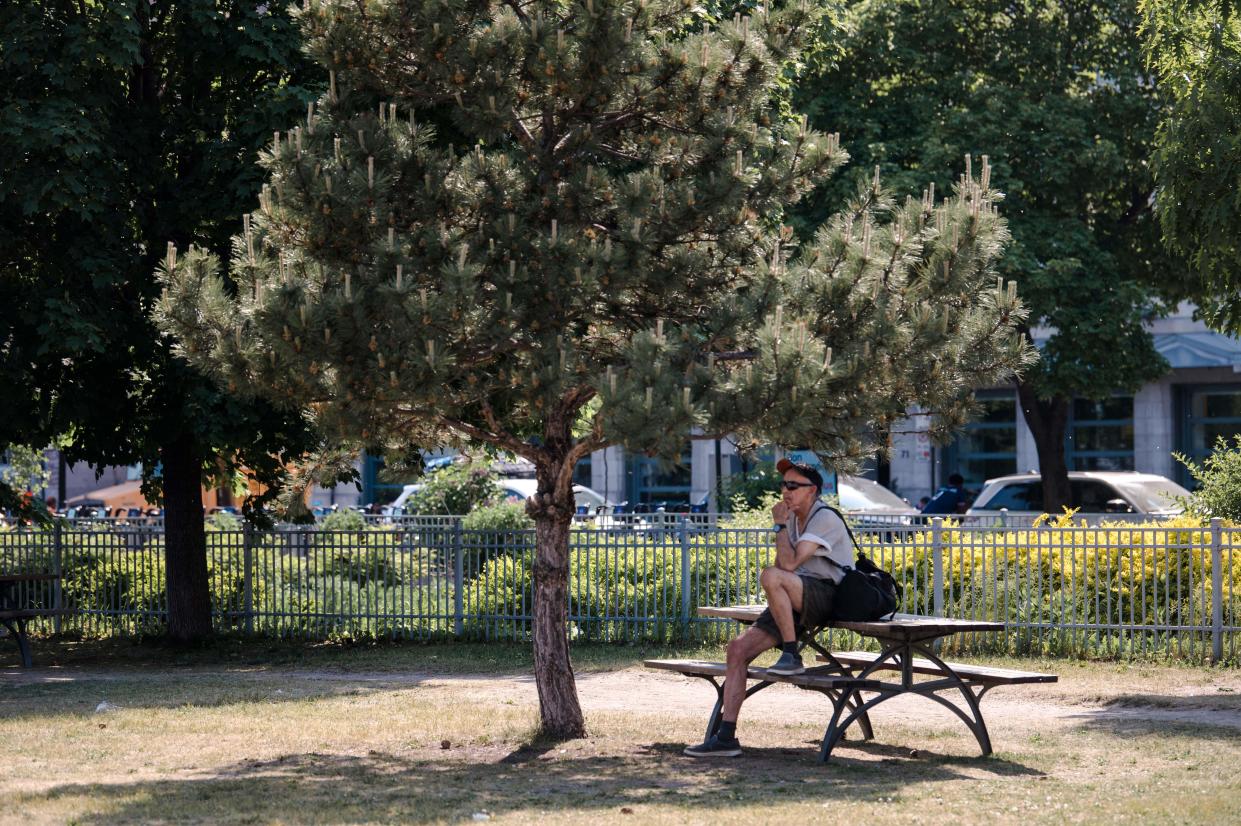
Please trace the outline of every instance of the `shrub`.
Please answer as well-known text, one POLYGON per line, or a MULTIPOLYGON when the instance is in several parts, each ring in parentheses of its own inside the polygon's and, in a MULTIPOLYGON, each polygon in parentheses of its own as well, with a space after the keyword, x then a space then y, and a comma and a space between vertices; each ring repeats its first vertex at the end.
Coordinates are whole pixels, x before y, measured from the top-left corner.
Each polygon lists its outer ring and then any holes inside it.
POLYGON ((367 528, 365 517, 356 511, 347 509, 333 512, 325 516, 319 524, 319 530, 326 531, 363 531, 367 528))
POLYGON ((489 505, 497 501, 500 494, 496 482, 497 478, 487 465, 479 463, 451 464, 427 476, 424 486, 408 500, 407 511, 429 515, 463 515, 472 512, 475 508, 489 505))
POLYGON ((723 481, 720 501, 729 504, 733 512, 752 510, 756 509, 774 493, 778 491, 782 476, 776 469, 773 463, 761 462, 744 474, 732 474, 723 481))
MULTIPOLYGON (((569 613, 574 637, 603 640, 642 639, 665 641, 690 637, 695 624, 697 606, 756 602, 759 594, 758 572, 770 559, 770 549, 755 542, 759 535, 746 530, 747 537, 730 532, 726 541, 719 535, 696 536, 690 544, 688 575, 683 578, 680 544, 650 544, 622 534, 571 549, 569 580, 569 613), (684 582, 688 581, 690 617, 682 614, 684 582)), ((466 625, 474 634, 523 637, 533 608, 533 549, 517 554, 492 558, 465 592, 466 625)))
POLYGON ((759 529, 772 527, 773 522, 771 514, 772 508, 780 501, 781 495, 772 489, 750 501, 737 496, 733 501, 731 518, 728 522, 728 526, 732 528, 748 528, 759 529))
POLYGON ((1175 458, 1183 464, 1198 484, 1198 489, 1183 503, 1189 513, 1204 518, 1218 517, 1241 522, 1241 435, 1237 435, 1232 446, 1222 435, 1216 442, 1213 453, 1199 465, 1182 454, 1174 454, 1175 458))
POLYGON ((519 503, 502 503, 476 508, 462 519, 462 539, 465 558, 463 563, 465 576, 470 577, 481 573, 489 560, 497 556, 523 553, 534 546, 533 521, 526 513, 524 505, 519 503))
POLYGON ((206 531, 228 532, 241 530, 241 521, 234 515, 224 512, 218 512, 207 517, 204 521, 204 527, 206 531))
POLYGON ((498 532, 502 535, 515 531, 521 531, 533 528, 534 522, 526 513, 524 504, 510 502, 476 508, 463 518, 462 525, 464 531, 485 531, 498 532))
POLYGON ((344 550, 334 555, 327 567, 326 573, 343 578, 362 586, 372 583, 377 583, 389 587, 401 584, 403 579, 388 550, 383 548, 373 548, 357 547, 344 550))

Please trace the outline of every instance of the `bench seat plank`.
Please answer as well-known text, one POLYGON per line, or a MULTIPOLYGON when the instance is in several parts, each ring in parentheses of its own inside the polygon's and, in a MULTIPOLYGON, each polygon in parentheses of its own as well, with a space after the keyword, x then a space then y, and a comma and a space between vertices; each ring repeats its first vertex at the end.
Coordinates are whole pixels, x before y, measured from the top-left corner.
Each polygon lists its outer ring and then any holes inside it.
MULTIPOLYGON (((958 676, 970 682, 1000 685, 1038 683, 1054 683, 1058 681, 1058 675, 949 662, 945 664, 958 676)), ((880 656, 874 652, 853 651, 849 652, 831 653, 841 664, 866 667, 872 663, 880 656)), ((914 657, 912 661, 912 670, 917 674, 942 675, 939 668, 926 658, 914 657)), ((901 665, 888 660, 879 667, 883 669, 899 670, 901 665)), ((820 655, 817 659, 821 661, 827 661, 820 655)))
MULTIPOLYGON (((858 689, 862 690, 875 689, 881 685, 880 681, 871 679, 859 679, 834 673, 830 674, 816 673, 813 669, 798 675, 781 675, 771 674, 764 668, 752 666, 747 669, 747 676, 751 679, 772 682, 786 682, 791 684, 816 688, 838 689, 858 689)), ((671 671, 693 676, 704 676, 723 677, 726 672, 726 663, 695 660, 645 660, 644 665, 650 668, 671 671)))
MULTIPOLYGON (((918 640, 938 637, 949 633, 1002 631, 1005 627, 1003 623, 897 613, 889 620, 857 622, 853 621, 832 621, 823 628, 839 628, 882 639, 901 639, 918 640)), ((737 620, 744 623, 753 623, 767 606, 763 604, 750 604, 733 606, 703 606, 698 609, 699 616, 737 620)))

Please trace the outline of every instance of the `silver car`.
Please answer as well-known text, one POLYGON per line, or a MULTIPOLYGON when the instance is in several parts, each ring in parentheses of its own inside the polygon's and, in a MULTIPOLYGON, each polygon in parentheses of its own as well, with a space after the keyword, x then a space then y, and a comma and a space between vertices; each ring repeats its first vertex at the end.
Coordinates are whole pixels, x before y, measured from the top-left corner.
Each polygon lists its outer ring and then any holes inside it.
MULTIPOLYGON (((1170 479, 1159 475, 1129 471, 1069 471, 1071 507, 1083 515, 1158 517, 1175 516, 1184 510, 1179 500, 1190 495, 1189 491, 1170 479)), ((1039 473, 1022 473, 990 479, 967 512, 966 517, 995 517, 1002 513, 1018 519, 1035 518, 1044 513, 1042 479, 1039 473)))

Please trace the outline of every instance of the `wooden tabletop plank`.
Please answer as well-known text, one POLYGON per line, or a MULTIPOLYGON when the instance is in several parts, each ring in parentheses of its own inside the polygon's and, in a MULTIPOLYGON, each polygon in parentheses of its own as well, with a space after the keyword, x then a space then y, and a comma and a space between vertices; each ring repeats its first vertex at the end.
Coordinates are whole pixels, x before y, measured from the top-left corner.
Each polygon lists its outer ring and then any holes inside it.
MULTIPOLYGON (((898 613, 892 620, 860 622, 837 621, 830 623, 827 627, 851 630, 869 636, 889 637, 894 635, 918 637, 941 635, 950 633, 1002 631, 1005 627, 1003 623, 935 617, 898 613)), ((731 606, 703 606, 698 609, 699 616, 731 619, 742 622, 754 622, 766 607, 763 603, 731 606)))

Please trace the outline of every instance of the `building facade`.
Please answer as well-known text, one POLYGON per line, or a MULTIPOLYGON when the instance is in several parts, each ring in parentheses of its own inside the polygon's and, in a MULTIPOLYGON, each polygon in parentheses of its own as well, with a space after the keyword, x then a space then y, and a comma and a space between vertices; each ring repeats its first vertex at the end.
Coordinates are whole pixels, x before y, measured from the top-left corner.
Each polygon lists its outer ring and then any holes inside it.
MULTIPOLYGON (((1241 434, 1241 341, 1212 331, 1193 318, 1194 306, 1184 303, 1168 316, 1151 322, 1156 348, 1170 364, 1170 372, 1132 394, 1117 393, 1101 401, 1074 399, 1066 432, 1066 460, 1071 470, 1134 470, 1159 474, 1192 488, 1192 479, 1173 454, 1178 452, 1199 462, 1210 454, 1220 436, 1230 439, 1241 434)), ((913 414, 892 431, 890 458, 867 472, 913 504, 935 492, 953 472, 962 474, 968 488, 977 491, 988 478, 1040 468, 1036 447, 1019 406, 1015 386, 984 388, 977 392, 984 412, 949 445, 935 446, 927 436, 928 417, 913 414)), ((724 476, 744 470, 734 444, 722 439, 717 463, 715 441, 687 441, 682 467, 667 467, 644 457, 627 456, 619 447, 595 453, 578 479, 618 503, 701 503, 713 492, 717 469, 724 476)))
MULTIPOLYGON (((1193 305, 1184 304, 1168 316, 1150 324, 1156 347, 1172 367, 1168 373, 1131 394, 1117 393, 1101 401, 1076 399, 1072 405, 1065 440, 1066 461, 1070 470, 1134 470, 1159 474, 1191 487, 1190 475, 1172 454, 1179 453, 1198 461, 1210 454, 1219 436, 1230 439, 1241 432, 1241 341, 1212 331, 1193 318, 1193 305)), ((954 472, 964 476, 967 488, 977 490, 987 478, 1040 468, 1036 447, 1018 403, 1015 386, 979 390, 984 413, 951 444, 942 448, 931 445, 916 425, 894 440, 890 463, 890 487, 911 501, 938 488, 954 472)))

